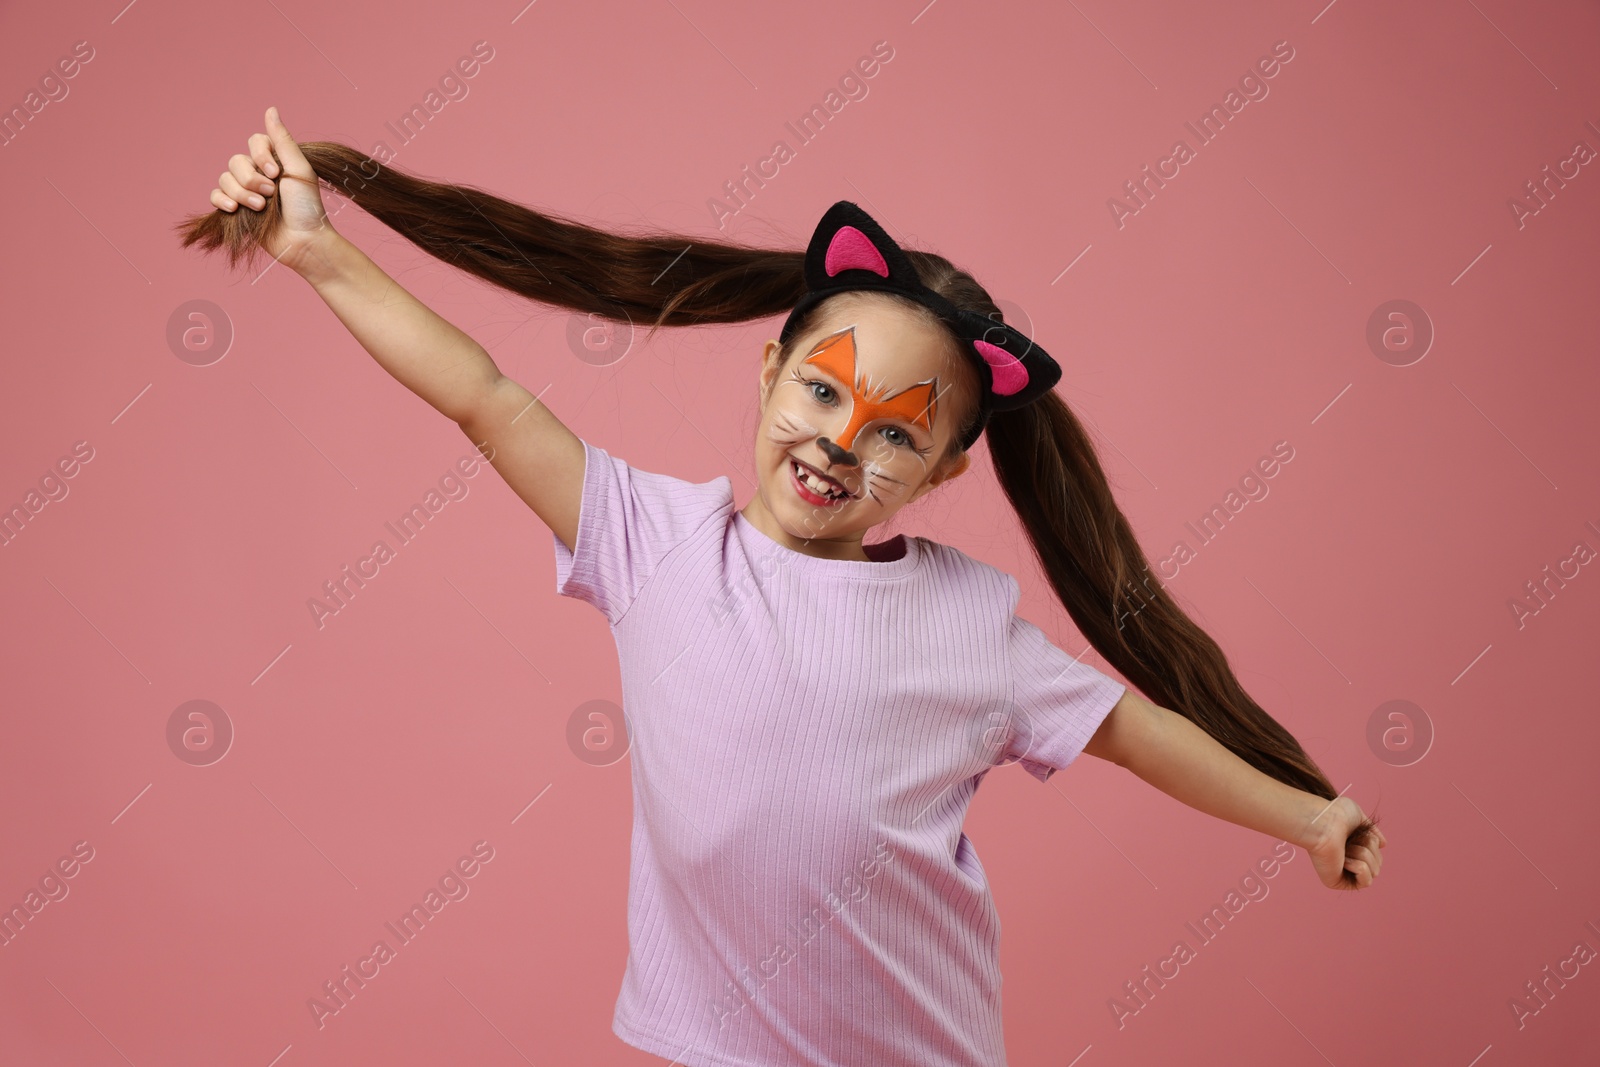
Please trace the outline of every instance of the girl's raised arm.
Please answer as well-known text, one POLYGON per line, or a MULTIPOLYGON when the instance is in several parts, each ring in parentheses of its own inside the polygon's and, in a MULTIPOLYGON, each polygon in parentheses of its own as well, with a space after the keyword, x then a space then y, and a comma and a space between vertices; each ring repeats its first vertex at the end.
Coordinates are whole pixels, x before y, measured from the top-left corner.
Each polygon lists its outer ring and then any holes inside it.
POLYGON ((511 487, 570 548, 574 548, 585 462, 583 442, 522 386, 501 374, 484 347, 423 304, 330 225, 320 197, 318 177, 277 115, 276 107, 266 112, 267 133, 251 135, 248 153, 234 155, 211 195, 212 205, 225 212, 235 212, 241 203, 252 210, 266 210, 268 196, 280 195, 281 219, 261 243, 274 258, 305 278, 376 361, 401 383, 460 426, 511 487))

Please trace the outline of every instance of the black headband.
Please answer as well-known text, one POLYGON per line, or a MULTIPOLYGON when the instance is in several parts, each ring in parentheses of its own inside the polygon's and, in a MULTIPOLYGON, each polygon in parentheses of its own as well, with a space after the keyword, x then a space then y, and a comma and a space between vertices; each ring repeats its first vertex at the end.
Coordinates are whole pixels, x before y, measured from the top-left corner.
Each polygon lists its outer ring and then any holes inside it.
POLYGON ((964 343, 961 347, 978 366, 981 389, 979 416, 962 441, 963 450, 970 448, 987 425, 991 412, 1020 408, 1052 389, 1062 376, 1060 366, 1036 343, 1009 325, 963 309, 922 284, 907 255, 868 214, 853 202, 840 200, 823 215, 809 243, 804 260, 805 293, 791 311, 780 334, 780 342, 787 343, 804 311, 829 296, 845 290, 876 290, 902 295, 923 304, 940 317, 964 343))

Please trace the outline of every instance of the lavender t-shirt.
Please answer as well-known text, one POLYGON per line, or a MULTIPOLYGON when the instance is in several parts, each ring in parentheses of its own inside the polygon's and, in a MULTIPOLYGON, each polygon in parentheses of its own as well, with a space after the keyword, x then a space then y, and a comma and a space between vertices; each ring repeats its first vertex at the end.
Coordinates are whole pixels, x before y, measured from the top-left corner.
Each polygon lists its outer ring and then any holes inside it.
POLYGON ((628 913, 630 952, 613 1021, 614 1033, 637 1048, 695 1067, 899 1067, 996 1067, 1004 1064, 997 917, 983 868, 961 826, 970 800, 988 770, 1014 760, 1042 781, 1077 757, 1126 687, 1058 648, 1034 625, 1015 615, 1019 588, 1012 576, 944 544, 903 534, 867 549, 874 561, 817 559, 778 544, 737 512, 727 476, 700 484, 638 469, 587 442, 580 520, 573 552, 553 535, 558 593, 587 601, 605 614, 618 649, 624 710, 630 729, 634 809, 628 913))

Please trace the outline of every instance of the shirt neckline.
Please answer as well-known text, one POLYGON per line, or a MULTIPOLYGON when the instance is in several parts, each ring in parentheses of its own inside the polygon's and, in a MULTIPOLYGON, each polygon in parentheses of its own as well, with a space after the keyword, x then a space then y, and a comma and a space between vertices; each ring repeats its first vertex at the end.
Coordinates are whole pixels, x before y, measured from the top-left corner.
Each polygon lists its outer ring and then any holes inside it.
POLYGON ((763 558, 778 560, 782 566, 795 568, 796 572, 811 576, 830 575, 862 579, 903 577, 920 567, 924 553, 920 538, 901 534, 877 544, 888 545, 900 540, 904 542, 904 554, 898 559, 883 561, 836 559, 814 557, 790 548, 776 541, 749 521, 737 508, 734 513, 735 526, 742 531, 741 539, 747 548, 763 558))

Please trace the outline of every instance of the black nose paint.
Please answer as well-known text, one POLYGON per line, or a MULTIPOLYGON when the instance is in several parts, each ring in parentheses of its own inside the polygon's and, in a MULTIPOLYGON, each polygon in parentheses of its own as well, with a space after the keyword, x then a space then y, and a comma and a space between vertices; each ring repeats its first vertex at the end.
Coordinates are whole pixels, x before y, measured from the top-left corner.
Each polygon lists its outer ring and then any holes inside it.
POLYGON ((859 466, 859 461, 853 452, 843 449, 838 446, 827 437, 818 437, 818 443, 831 462, 838 465, 849 467, 859 466))

